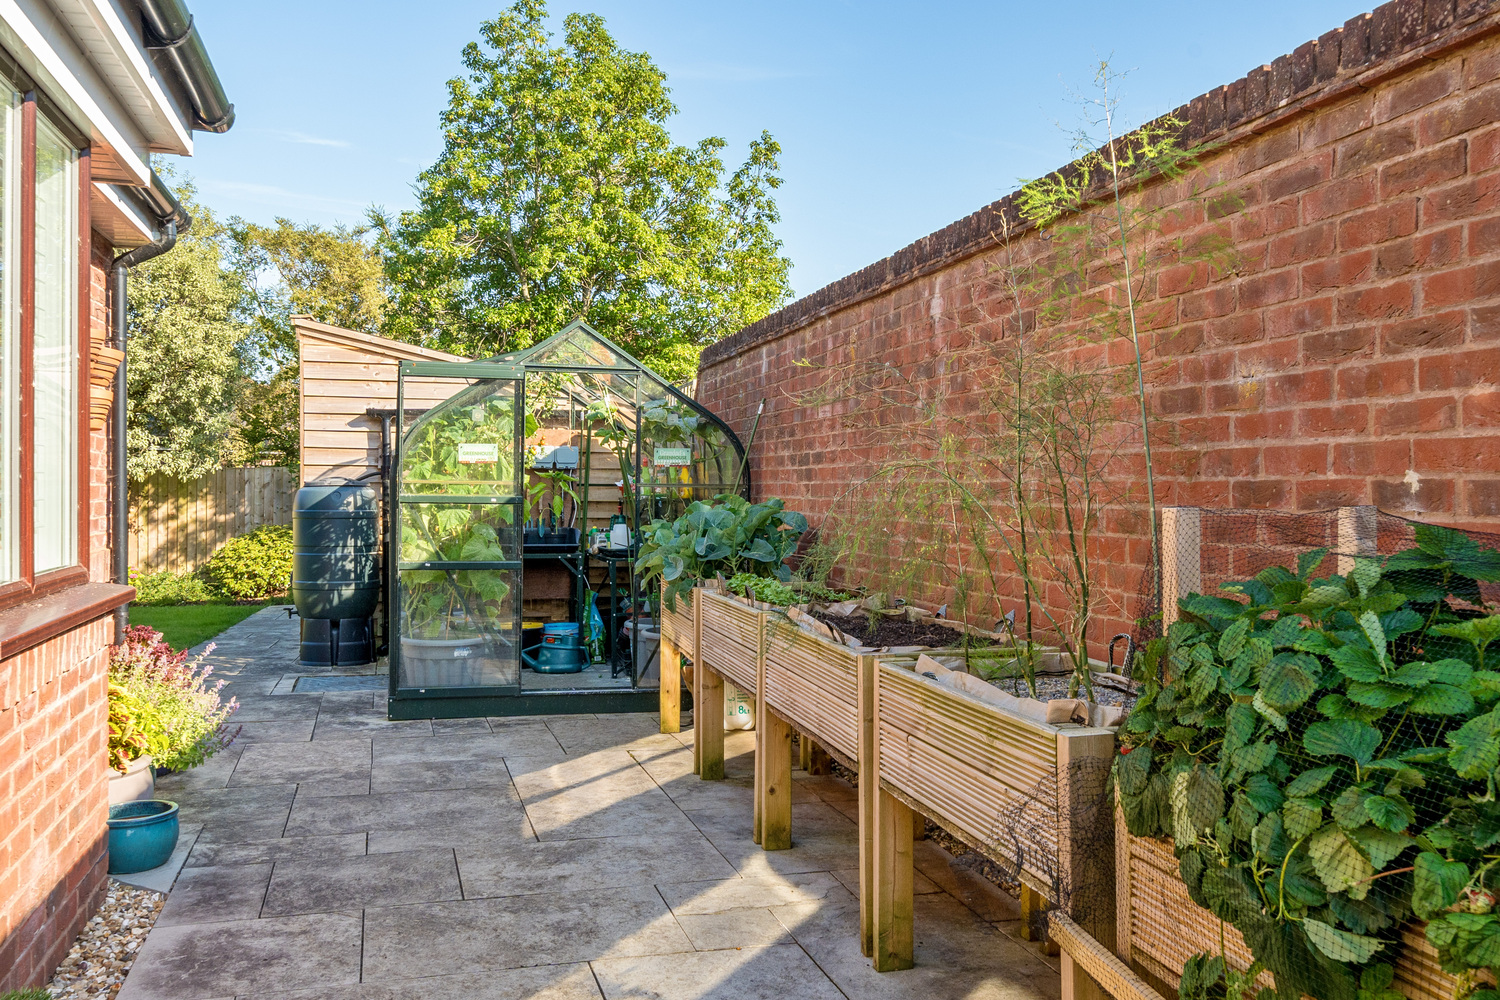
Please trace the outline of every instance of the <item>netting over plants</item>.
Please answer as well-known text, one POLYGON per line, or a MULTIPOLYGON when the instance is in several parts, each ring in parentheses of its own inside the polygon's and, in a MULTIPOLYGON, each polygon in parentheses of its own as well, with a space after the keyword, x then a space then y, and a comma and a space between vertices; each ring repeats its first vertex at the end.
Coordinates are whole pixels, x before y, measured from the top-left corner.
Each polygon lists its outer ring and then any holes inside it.
MULTIPOLYGON (((1500 915, 1493 912, 1500 881, 1500 805, 1496 800, 1500 739, 1500 539, 1381 515, 1369 507, 1317 513, 1177 511, 1164 518, 1163 635, 1145 643, 1135 669, 1144 689, 1124 727, 1114 769, 1121 807, 1131 836, 1170 838, 1189 897, 1241 935, 1255 963, 1247 967, 1224 937, 1194 943, 1201 954, 1182 969, 1182 996, 1245 996, 1271 989, 1284 998, 1375 1000, 1399 986, 1406 995, 1421 993, 1397 974, 1425 946, 1466 992, 1500 962, 1500 915)), ((1062 905, 1088 905, 1088 888, 1061 880, 1054 896, 1062 905)))

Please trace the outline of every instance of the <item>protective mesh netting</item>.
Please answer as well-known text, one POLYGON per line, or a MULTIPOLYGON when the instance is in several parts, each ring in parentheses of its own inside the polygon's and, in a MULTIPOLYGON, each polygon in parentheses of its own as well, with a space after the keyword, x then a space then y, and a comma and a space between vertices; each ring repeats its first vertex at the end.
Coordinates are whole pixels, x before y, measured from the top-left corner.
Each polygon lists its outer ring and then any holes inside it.
POLYGON ((1180 981, 1183 997, 1252 997, 1265 992, 1330 1000, 1456 996, 1487 987, 1500 960, 1500 802, 1497 793, 1500 736, 1500 537, 1421 524, 1363 507, 1323 512, 1177 511, 1166 527, 1162 603, 1172 609, 1164 635, 1145 622, 1135 669, 1141 692, 1123 728, 1114 764, 1084 760, 1041 782, 995 822, 987 852, 1094 933, 1112 938, 1117 910, 1113 814, 1116 790, 1131 836, 1169 842, 1182 883, 1141 873, 1131 881, 1129 926, 1135 947, 1180 981), (1184 905, 1185 895, 1213 916, 1184 905))

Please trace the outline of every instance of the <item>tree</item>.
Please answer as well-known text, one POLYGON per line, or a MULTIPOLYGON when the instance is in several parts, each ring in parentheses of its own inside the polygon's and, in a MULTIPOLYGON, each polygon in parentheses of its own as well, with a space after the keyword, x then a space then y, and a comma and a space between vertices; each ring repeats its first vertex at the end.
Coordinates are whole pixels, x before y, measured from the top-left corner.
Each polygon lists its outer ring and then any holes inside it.
POLYGON ((368 240, 370 226, 298 224, 280 217, 271 228, 233 218, 228 226, 228 242, 232 265, 246 285, 255 332, 249 343, 256 358, 252 377, 246 379, 236 417, 235 460, 245 465, 271 461, 293 469, 298 465, 299 430, 297 346, 291 323, 292 315, 308 315, 322 322, 366 332, 379 331, 388 302, 388 292, 380 256, 368 240))
POLYGON ((192 182, 185 180, 176 186, 176 195, 194 218, 190 231, 180 236, 174 250, 132 268, 128 285, 130 347, 127 371, 127 442, 129 477, 137 483, 158 472, 190 480, 220 466, 227 457, 233 410, 248 363, 246 341, 252 330, 243 318, 247 291, 239 275, 222 267, 221 242, 225 230, 209 210, 195 202, 192 182))
POLYGON ((570 14, 564 21, 563 46, 552 47, 544 0, 521 0, 498 18, 482 24, 482 40, 464 48, 465 77, 449 81, 450 105, 441 118, 446 145, 436 162, 418 177, 419 205, 386 229, 387 272, 396 291, 385 332, 401 339, 476 357, 529 346, 580 317, 671 378, 692 375, 700 348, 765 315, 789 298, 788 266, 771 227, 780 219, 774 201, 780 147, 767 132, 751 143, 747 161, 725 181, 721 138, 707 138, 692 147, 673 144, 665 124, 675 112, 662 71, 645 54, 619 49, 598 15, 570 14))

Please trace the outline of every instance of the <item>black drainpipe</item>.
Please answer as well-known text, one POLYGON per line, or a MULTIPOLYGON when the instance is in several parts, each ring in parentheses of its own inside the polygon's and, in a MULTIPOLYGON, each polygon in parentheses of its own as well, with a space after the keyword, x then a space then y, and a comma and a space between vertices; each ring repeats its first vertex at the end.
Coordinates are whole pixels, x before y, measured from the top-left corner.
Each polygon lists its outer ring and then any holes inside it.
POLYGON ((218 133, 228 132, 234 121, 234 107, 227 99, 225 92, 189 13, 180 0, 136 0, 142 15, 145 45, 177 80, 193 111, 195 129, 218 133))
MULTIPOLYGON (((164 254, 173 248, 180 232, 188 231, 192 220, 153 172, 151 187, 145 190, 154 208, 159 211, 162 234, 157 240, 119 255, 113 261, 111 267, 113 308, 112 317, 115 348, 123 354, 127 351, 128 326, 127 281, 129 268, 164 254)), ((127 586, 129 581, 128 522, 127 385, 126 359, 122 359, 117 371, 113 409, 114 439, 114 574, 116 583, 127 586)), ((116 610, 116 643, 122 643, 128 619, 126 607, 116 610)))

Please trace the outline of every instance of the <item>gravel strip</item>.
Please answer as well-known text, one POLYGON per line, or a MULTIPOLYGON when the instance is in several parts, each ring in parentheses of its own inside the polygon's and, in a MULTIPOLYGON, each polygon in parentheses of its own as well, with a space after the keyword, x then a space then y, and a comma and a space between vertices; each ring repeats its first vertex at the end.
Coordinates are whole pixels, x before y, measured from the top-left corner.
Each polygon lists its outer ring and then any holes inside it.
POLYGON ((135 955, 155 921, 166 898, 163 894, 110 879, 105 899, 98 912, 86 924, 47 988, 53 998, 113 998, 122 986, 135 955))

